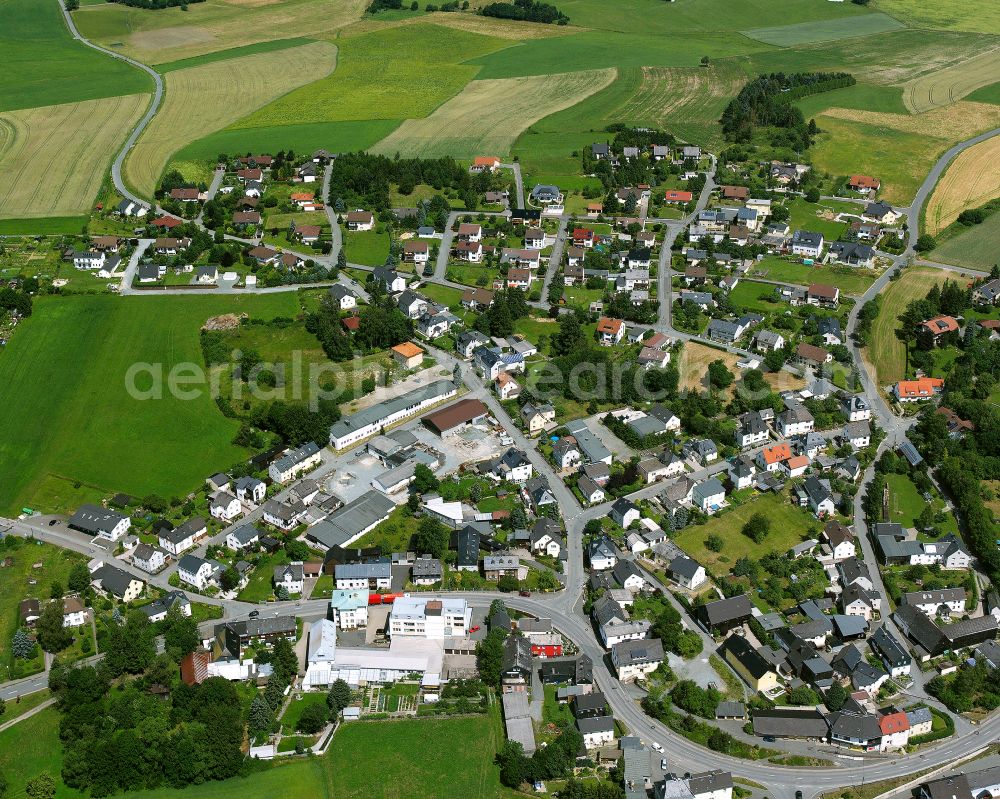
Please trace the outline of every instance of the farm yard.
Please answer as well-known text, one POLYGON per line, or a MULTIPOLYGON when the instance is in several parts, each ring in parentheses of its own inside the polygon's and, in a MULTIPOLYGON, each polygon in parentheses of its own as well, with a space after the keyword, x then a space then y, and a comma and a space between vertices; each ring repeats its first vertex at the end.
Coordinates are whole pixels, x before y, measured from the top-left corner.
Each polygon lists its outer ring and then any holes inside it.
POLYGON ((1000 175, 995 167, 1000 157, 1000 139, 992 138, 964 150, 951 162, 935 187, 927 203, 925 214, 926 231, 934 236, 955 221, 963 210, 975 208, 1000 195, 1000 175))
POLYGON ((294 88, 331 72, 336 64, 336 49, 332 44, 317 42, 287 51, 261 54, 170 72, 165 76, 166 94, 163 104, 150 125, 139 138, 124 164, 123 175, 126 182, 142 194, 151 195, 170 156, 188 142, 225 127, 269 99, 278 97, 294 88))
POLYGON ((882 294, 882 303, 879 315, 873 326, 870 342, 865 355, 875 367, 879 386, 894 384, 904 377, 905 359, 904 343, 897 338, 898 317, 905 309, 908 303, 925 295, 935 283, 942 283, 950 274, 935 269, 911 267, 905 270, 899 280, 892 282, 882 294))
POLYGON ((409 119, 372 149, 376 152, 409 156, 434 157, 449 155, 459 158, 470 158, 481 152, 508 153, 516 138, 532 124, 548 114, 567 108, 609 85, 615 79, 615 70, 607 69, 554 75, 495 80, 473 81, 459 94, 439 107, 425 119, 409 119))
POLYGON ((0 173, 5 176, 0 188, 0 218, 68 216, 88 211, 100 188, 109 163, 130 129, 148 105, 150 95, 136 94, 0 113, 0 173))
MULTIPOLYGON (((0 512, 9 513, 33 504, 59 512, 118 489, 140 496, 154 492, 167 495, 187 493, 208 474, 246 454, 231 443, 239 424, 222 416, 206 389, 196 399, 180 400, 164 388, 163 399, 137 399, 128 393, 125 374, 134 363, 163 364, 165 372, 178 363, 202 364, 198 329, 211 315, 245 311, 263 319, 297 315, 298 304, 294 293, 239 297, 204 297, 122 298, 103 296, 39 299, 32 317, 23 323, 0 357, 0 384, 19 388, 5 397, 5 413, 0 421, 0 512), (122 439, 121 420, 128 420, 129 435, 122 439), (188 443, 194 439, 200 443, 193 450, 188 443)), ((149 378, 136 383, 148 389, 149 378)))

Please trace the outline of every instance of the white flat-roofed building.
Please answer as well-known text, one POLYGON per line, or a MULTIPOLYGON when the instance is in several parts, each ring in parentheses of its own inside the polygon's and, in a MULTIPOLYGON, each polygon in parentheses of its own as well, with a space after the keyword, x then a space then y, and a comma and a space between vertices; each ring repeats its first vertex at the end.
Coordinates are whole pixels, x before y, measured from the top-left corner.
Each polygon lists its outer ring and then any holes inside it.
POLYGON ((446 637, 466 637, 471 624, 471 610, 465 600, 452 598, 412 597, 407 595, 395 600, 389 619, 389 638, 406 637, 413 637, 442 640, 446 637))

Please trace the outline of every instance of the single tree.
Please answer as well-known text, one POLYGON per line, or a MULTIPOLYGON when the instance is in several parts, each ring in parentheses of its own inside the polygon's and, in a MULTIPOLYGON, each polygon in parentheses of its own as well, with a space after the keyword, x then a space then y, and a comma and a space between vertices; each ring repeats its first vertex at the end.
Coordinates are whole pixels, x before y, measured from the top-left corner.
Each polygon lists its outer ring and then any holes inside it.
POLYGON ((327 697, 327 703, 331 713, 335 716, 340 714, 349 704, 351 697, 351 689, 343 679, 339 679, 334 682, 329 691, 327 697))

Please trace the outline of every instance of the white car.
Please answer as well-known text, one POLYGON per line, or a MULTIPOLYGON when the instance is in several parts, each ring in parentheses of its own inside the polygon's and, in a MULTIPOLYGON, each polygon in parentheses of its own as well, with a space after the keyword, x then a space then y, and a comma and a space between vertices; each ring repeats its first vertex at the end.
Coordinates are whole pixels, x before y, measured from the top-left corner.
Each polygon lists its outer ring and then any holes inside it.
POLYGON ((664 751, 662 745, 658 744, 660 743, 653 743, 651 744, 651 748, 655 751, 659 753, 661 753, 664 751))
POLYGON ((661 771, 666 771, 668 767, 666 758, 662 758, 660 764, 661 771))

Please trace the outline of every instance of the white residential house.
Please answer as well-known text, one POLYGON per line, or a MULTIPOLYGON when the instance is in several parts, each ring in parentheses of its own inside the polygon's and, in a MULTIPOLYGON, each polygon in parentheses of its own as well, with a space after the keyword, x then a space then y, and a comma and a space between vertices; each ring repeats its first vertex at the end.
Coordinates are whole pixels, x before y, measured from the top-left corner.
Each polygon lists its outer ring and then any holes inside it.
POLYGON ((822 253, 824 242, 824 238, 822 234, 801 230, 796 230, 793 234, 791 242, 791 250, 794 255, 802 256, 808 258, 819 258, 822 253))
POLYGON ((662 643, 659 639, 642 639, 621 642, 613 646, 611 652, 613 665, 621 682, 629 682, 641 679, 658 668, 665 658, 662 643))
POLYGON ((231 521, 242 514, 242 505, 236 497, 227 492, 219 492, 211 502, 210 507, 210 512, 213 517, 225 521, 231 521))
POLYGON ((692 494, 692 501, 697 508, 707 513, 711 513, 713 509, 723 505, 725 498, 725 490, 722 484, 715 478, 711 478, 695 485, 692 494))
POLYGON ((330 602, 331 617, 340 629, 354 629, 367 627, 368 621, 368 591, 355 589, 345 590, 337 590, 332 591, 330 602))
POLYGON ((240 477, 235 481, 234 486, 237 498, 243 502, 259 504, 264 500, 266 493, 266 486, 264 482, 258 479, 251 477, 240 477))
POLYGON ((239 551, 258 544, 261 532, 250 524, 244 524, 228 534, 226 540, 226 546, 233 550, 239 551))
POLYGON ((63 628, 78 627, 84 625, 88 620, 88 610, 78 597, 74 596, 66 597, 62 600, 63 610, 63 628))
POLYGON ((152 575, 158 572, 166 565, 166 554, 162 549, 141 542, 134 550, 131 557, 133 565, 152 575))
POLYGON ((609 514, 611 519, 621 527, 627 530, 633 523, 638 521, 641 517, 641 512, 637 506, 626 498, 619 498, 613 505, 609 514))
POLYGON ((158 535, 159 545, 167 552, 176 557, 195 546, 197 539, 207 533, 207 525, 204 519, 200 517, 195 517, 170 530, 163 530, 158 535))
POLYGON ((181 582, 191 585, 202 591, 214 581, 215 570, 212 564, 208 561, 189 554, 182 557, 178 564, 178 575, 181 582))
POLYGON ((695 590, 705 583, 707 579, 707 575, 703 566, 688 556, 683 555, 674 559, 669 566, 671 577, 680 585, 690 590, 695 590))
POLYGON ((596 749, 611 744, 615 738, 615 725, 613 716, 598 716, 596 717, 584 717, 576 719, 576 725, 582 737, 585 749, 596 749))
POLYGON ((304 567, 302 561, 292 561, 291 563, 274 567, 273 576, 274 589, 283 588, 290 594, 302 594, 304 586, 304 567))
POLYGON ((391 564, 387 562, 372 563, 338 564, 335 568, 336 589, 343 590, 359 589, 366 590, 390 589, 391 585, 391 564))
POLYGON ((322 460, 322 449, 314 442, 309 442, 297 448, 287 450, 284 455, 270 464, 268 471, 270 477, 275 483, 283 484, 295 478, 307 470, 317 466, 322 460))

